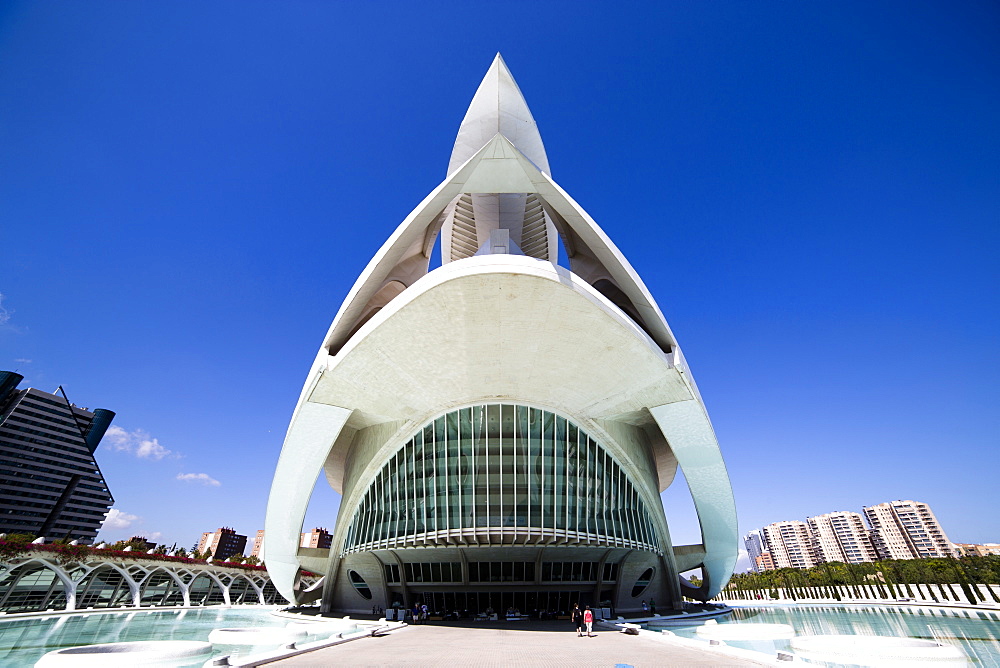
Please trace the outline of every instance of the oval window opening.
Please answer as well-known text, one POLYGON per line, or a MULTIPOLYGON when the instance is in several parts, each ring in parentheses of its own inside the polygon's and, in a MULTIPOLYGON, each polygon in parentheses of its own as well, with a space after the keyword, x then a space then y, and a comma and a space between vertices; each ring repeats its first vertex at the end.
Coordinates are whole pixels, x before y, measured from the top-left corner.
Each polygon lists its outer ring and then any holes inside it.
POLYGON ((372 594, 370 588, 360 574, 352 570, 348 571, 351 583, 357 592, 364 598, 368 600, 372 600, 372 594))
POLYGON ((636 581, 632 589, 631 595, 633 598, 639 596, 646 589, 653 578, 655 573, 654 568, 647 568, 636 581))

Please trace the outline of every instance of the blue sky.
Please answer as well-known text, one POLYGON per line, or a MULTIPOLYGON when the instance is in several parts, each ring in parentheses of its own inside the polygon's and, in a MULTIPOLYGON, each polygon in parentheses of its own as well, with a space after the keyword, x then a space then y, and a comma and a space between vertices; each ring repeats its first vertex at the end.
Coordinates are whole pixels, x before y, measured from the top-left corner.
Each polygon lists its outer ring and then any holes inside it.
MULTIPOLYGON (((186 546, 223 524, 250 535, 261 526, 274 462, 308 367, 341 301, 366 263, 405 215, 443 178, 458 123, 496 51, 502 52, 539 123, 555 179, 601 224, 646 281, 685 350, 713 419, 734 484, 742 532, 768 523, 902 498, 928 502, 955 542, 1000 542, 995 479, 998 468, 998 282, 1000 157, 1000 10, 991 2, 703 3, 382 3, 372 2, 4 3, 0 8, 0 368, 20 370, 30 384, 51 391, 61 383, 76 404, 116 410, 116 431, 97 452, 116 501, 116 521, 100 537, 113 540, 138 533, 186 546)), ((679 484, 664 496, 676 543, 697 541, 697 527, 679 484)), ((333 527, 338 497, 321 482, 306 524, 333 527)))

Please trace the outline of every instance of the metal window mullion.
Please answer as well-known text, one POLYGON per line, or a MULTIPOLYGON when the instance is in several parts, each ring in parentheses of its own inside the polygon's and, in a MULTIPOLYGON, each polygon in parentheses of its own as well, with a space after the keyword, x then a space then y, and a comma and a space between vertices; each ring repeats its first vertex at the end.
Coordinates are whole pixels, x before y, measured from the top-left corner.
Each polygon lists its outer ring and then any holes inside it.
POLYGON ((365 517, 365 506, 364 497, 363 497, 357 508, 357 527, 355 533, 355 547, 358 548, 364 543, 365 517))
MULTIPOLYGON (((634 533, 634 540, 640 546, 645 545, 646 541, 639 511, 639 499, 638 490, 629 482, 629 505, 627 506, 634 533)), ((626 482, 630 481, 626 477, 626 482)))
POLYGON ((415 477, 416 473, 415 464, 415 438, 407 442, 405 455, 406 461, 406 469, 407 475, 405 476, 408 504, 407 513, 407 519, 408 535, 412 537, 416 532, 416 510, 417 506, 415 477), (412 520, 412 526, 409 524, 412 520))
POLYGON ((487 537, 489 537, 489 530, 492 524, 491 509, 492 511, 491 503, 492 499, 490 461, 490 441, 488 425, 489 415, 489 406, 487 403, 484 407, 480 438, 485 445, 484 454, 485 460, 486 482, 485 486, 486 496, 486 509, 485 525, 487 529, 487 537))
POLYGON ((383 541, 387 547, 391 541, 393 528, 392 515, 392 488, 393 482, 390 463, 388 461, 382 470, 383 490, 382 496, 384 507, 382 513, 384 528, 383 532, 384 536, 383 541))
POLYGON ((456 430, 457 436, 456 483, 456 489, 458 496, 458 527, 461 532, 465 527, 464 498, 464 490, 462 484, 462 446, 463 442, 462 423, 462 409, 458 410, 456 430))
POLYGON ((390 482, 387 478, 388 470, 384 469, 379 475, 380 483, 379 501, 380 505, 379 511, 380 541, 384 546, 388 544, 388 527, 389 510, 387 500, 387 489, 386 485, 390 482))
POLYGON ((557 533, 557 524, 558 502, 559 497, 558 490, 558 485, 559 481, 557 473, 558 460, 557 445, 558 423, 559 417, 553 413, 552 422, 551 449, 552 457, 552 483, 551 487, 552 491, 552 536, 555 537, 557 533))
POLYGON ((368 512, 367 491, 365 495, 362 499, 360 511, 361 519, 359 529, 359 546, 366 546, 368 538, 368 530, 369 526, 368 519, 368 512))
MULTIPOLYGON (((458 462, 455 467, 458 474, 458 526, 459 530, 465 529, 466 518, 465 507, 465 490, 462 486, 462 445, 465 441, 462 432, 462 410, 466 409, 461 409, 458 413, 458 462)), ((468 467, 466 467, 466 476, 468 479, 468 467)), ((468 465, 468 457, 466 457, 466 462, 468 465)))
POLYGON ((623 505, 627 519, 630 538, 635 546, 639 541, 640 536, 638 531, 636 519, 634 515, 635 502, 634 489, 627 476, 623 474, 623 484, 625 485, 626 501, 623 505))
POLYGON ((570 528, 569 513, 570 490, 569 467, 569 444, 570 424, 569 420, 565 420, 563 451, 564 466, 563 483, 565 487, 564 530, 567 536, 570 528))
MULTIPOLYGON (((499 495, 499 506, 500 510, 499 517, 499 528, 503 529, 505 516, 504 499, 504 491, 503 487, 504 479, 503 442, 504 433, 503 430, 503 404, 498 404, 498 410, 499 414, 498 419, 498 438, 497 447, 498 451, 499 495)), ((503 541, 502 532, 501 534, 501 544, 503 541)))
POLYGON ((432 423, 432 470, 433 474, 432 481, 432 495, 434 499, 433 524, 433 529, 436 533, 438 529, 438 524, 437 520, 439 512, 438 483, 437 476, 438 472, 437 453, 437 436, 436 421, 432 423))
POLYGON ((517 484, 518 450, 520 446, 520 441, 519 437, 520 429, 520 424, 518 407, 516 404, 512 406, 512 431, 511 435, 512 451, 512 485, 511 516, 513 520, 513 532, 512 543, 516 545, 519 533, 519 519, 517 513, 518 486, 517 484))
POLYGON ((382 515, 384 527, 384 536, 383 540, 384 544, 388 546, 392 536, 392 486, 393 482, 391 472, 391 467, 387 461, 381 473, 383 488, 382 496, 383 500, 383 506, 382 515))
POLYGON ((586 446, 586 460, 584 476, 585 509, 584 516, 585 532, 589 538, 592 534, 591 527, 591 500, 593 496, 593 490, 591 476, 592 467, 591 458, 592 442, 588 435, 586 446))
POLYGON ((382 476, 380 471, 376 476, 373 487, 375 506, 374 510, 375 524, 375 529, 374 538, 376 544, 380 544, 382 539, 382 520, 383 516, 382 509, 382 476))
POLYGON ((651 539, 652 538, 649 531, 650 528, 647 521, 645 506, 641 499, 637 489, 636 492, 636 496, 637 500, 636 505, 636 514, 639 522, 642 528, 643 541, 646 546, 653 547, 654 543, 651 539))
POLYGON ((645 545, 652 547, 653 543, 649 532, 649 528, 646 517, 645 506, 639 497, 638 490, 636 490, 636 514, 641 527, 642 539, 645 545))
POLYGON ((630 545, 634 546, 635 534, 631 516, 631 501, 630 486, 623 470, 619 467, 620 474, 619 481, 620 492, 619 493, 619 513, 623 527, 622 530, 628 540, 630 545))
POLYGON ((423 496, 421 506, 423 521, 423 533, 426 534, 428 530, 427 513, 427 500, 426 477, 426 442, 423 429, 420 433, 421 435, 421 490, 423 496))
POLYGON ((620 517, 618 517, 619 495, 619 485, 618 468, 612 459, 609 477, 611 481, 611 491, 609 503, 610 509, 609 516, 613 536, 617 545, 623 545, 620 517))
POLYGON ((597 484, 596 479, 597 463, 597 453, 596 444, 593 440, 588 438, 588 506, 587 521, 588 533, 595 536, 597 533, 596 515, 597 511, 597 484))
POLYGON ((449 440, 449 433, 448 416, 445 416, 444 421, 444 471, 445 507, 445 528, 449 537, 451 527, 450 516, 451 512, 450 501, 450 481, 449 440))
POLYGON ((625 482, 624 476, 624 472, 620 466, 617 466, 618 472, 617 478, 618 492, 616 496, 616 513, 618 517, 619 531, 623 540, 623 544, 628 545, 632 538, 627 517, 627 510, 625 500, 627 493, 624 486, 625 482))
POLYGON ((392 461, 394 470, 394 501, 395 505, 394 510, 395 520, 394 543, 398 545, 398 540, 401 534, 400 527, 400 522, 402 515, 400 504, 400 485, 402 478, 399 473, 399 467, 401 455, 398 450, 392 461))
POLYGON ((604 450, 601 474, 602 480, 602 492, 601 496, 602 504, 603 534, 606 538, 611 534, 613 539, 613 530, 609 532, 609 507, 611 499, 610 480, 608 462, 608 455, 606 450, 604 450))
MULTIPOLYGON (((477 422, 475 418, 476 411, 474 408, 470 414, 470 427, 472 430, 472 436, 470 449, 472 457, 472 466, 470 471, 471 483, 471 513, 470 522, 472 526, 473 532, 478 531, 478 507, 476 495, 478 482, 477 457, 478 441, 480 429, 477 429, 477 422)), ((483 410, 481 406, 476 408, 483 410)))
POLYGON ((348 525, 343 544, 341 551, 342 554, 350 550, 352 545, 352 537, 355 524, 353 520, 350 525, 348 525))
POLYGON ((371 496, 371 490, 370 487, 365 496, 365 510, 366 514, 365 531, 365 544, 366 546, 370 545, 372 540, 373 526, 372 501, 371 496))
POLYGON ((578 534, 580 531, 580 518, 581 494, 581 485, 580 452, 581 430, 578 426, 577 431, 576 454, 576 477, 574 486, 576 494, 576 501, 575 505, 576 515, 574 525, 574 529, 578 534))
POLYGON ((539 409, 539 444, 540 448, 539 455, 541 476, 540 479, 539 496, 540 502, 540 519, 539 517, 540 535, 545 536, 545 508, 546 502, 545 485, 546 472, 545 461, 545 440, 544 417, 544 412, 539 409))
POLYGON ((368 510, 368 534, 365 541, 370 546, 375 540, 375 494, 372 488, 369 486, 367 495, 365 493, 366 507, 368 510))
POLYGON ((531 534, 532 524, 531 516, 532 506, 532 474, 531 427, 531 407, 525 407, 525 425, 526 435, 524 436, 526 489, 527 496, 526 511, 526 529, 529 535, 531 534))
POLYGON ((372 541, 373 545, 377 545, 380 538, 379 513, 380 500, 379 489, 380 476, 376 474, 372 482, 370 489, 372 496, 372 541))
POLYGON ((405 442, 399 453, 400 479, 400 509, 402 528, 400 533, 401 539, 401 543, 405 544, 406 538, 410 533, 409 521, 410 503, 409 485, 410 479, 408 472, 407 445, 405 442))
POLYGON ((594 535, 599 536, 598 543, 604 538, 601 532, 601 523, 597 521, 601 516, 601 508, 604 504, 601 503, 601 497, 600 492, 604 491, 601 485, 600 477, 601 475, 601 468, 599 465, 603 452, 600 445, 594 440, 594 511, 593 515, 594 525, 594 535))

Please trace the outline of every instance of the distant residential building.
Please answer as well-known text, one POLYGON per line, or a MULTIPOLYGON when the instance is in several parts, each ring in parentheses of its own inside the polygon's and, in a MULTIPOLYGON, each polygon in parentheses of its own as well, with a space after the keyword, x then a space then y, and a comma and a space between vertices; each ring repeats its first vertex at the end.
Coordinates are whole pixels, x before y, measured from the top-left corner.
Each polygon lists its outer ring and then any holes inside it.
POLYGON ((0 371, 0 532, 30 534, 51 539, 75 539, 86 544, 92 542, 114 501, 93 454, 115 416, 113 411, 102 409, 89 410, 70 403, 59 387, 59 394, 45 392, 34 388, 16 389, 24 377, 12 371, 0 371))
POLYGON ((262 529, 257 531, 253 543, 252 549, 249 556, 253 556, 263 560, 262 550, 263 552, 264 530, 262 529))
POLYGON ((927 504, 910 500, 899 500, 890 502, 864 507, 865 514, 872 528, 876 531, 875 547, 882 559, 905 559, 953 556, 952 545, 930 508, 927 504))
POLYGON ((819 562, 840 562, 852 564, 875 561, 878 556, 869 536, 869 532, 860 513, 846 511, 839 511, 807 518, 812 535, 815 556, 819 562))
POLYGON ((743 538, 744 544, 746 548, 751 566, 757 573, 761 570, 758 566, 758 559, 765 550, 761 530, 756 529, 747 533, 743 538))
POLYGON ((214 560, 227 560, 235 555, 242 557, 246 546, 247 536, 238 534, 232 528, 222 527, 216 531, 203 533, 197 548, 199 552, 205 552, 206 549, 211 551, 214 560))
POLYGON ((954 548, 958 556, 977 556, 1000 555, 1000 544, 996 543, 976 544, 969 544, 955 543, 954 548))
POLYGON ((300 547, 309 548, 316 548, 329 549, 332 542, 332 535, 324 528, 314 528, 312 532, 304 533, 301 534, 300 547))
POLYGON ((765 551, 755 558, 754 563, 754 568, 757 572, 761 572, 769 570, 775 570, 776 566, 770 552, 769 551, 765 551))
POLYGON ((761 532, 764 544, 777 568, 809 568, 819 563, 814 554, 812 537, 808 523, 796 520, 773 523, 762 528, 761 532))

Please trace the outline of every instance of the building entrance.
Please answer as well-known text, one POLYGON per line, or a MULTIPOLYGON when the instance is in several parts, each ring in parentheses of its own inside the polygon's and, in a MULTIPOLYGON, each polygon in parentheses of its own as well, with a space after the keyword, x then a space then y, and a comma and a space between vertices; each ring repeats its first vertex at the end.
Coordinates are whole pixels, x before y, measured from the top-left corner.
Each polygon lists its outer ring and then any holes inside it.
POLYGON ((463 616, 473 616, 486 612, 489 608, 502 617, 511 608, 534 619, 547 618, 555 618, 568 615, 574 603, 579 603, 581 607, 594 604, 592 591, 506 591, 455 592, 427 591, 412 593, 412 600, 419 603, 426 603, 429 609, 435 613, 457 612, 463 616))

